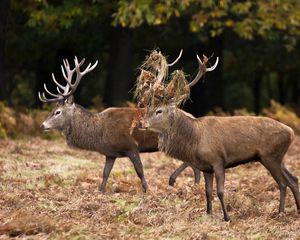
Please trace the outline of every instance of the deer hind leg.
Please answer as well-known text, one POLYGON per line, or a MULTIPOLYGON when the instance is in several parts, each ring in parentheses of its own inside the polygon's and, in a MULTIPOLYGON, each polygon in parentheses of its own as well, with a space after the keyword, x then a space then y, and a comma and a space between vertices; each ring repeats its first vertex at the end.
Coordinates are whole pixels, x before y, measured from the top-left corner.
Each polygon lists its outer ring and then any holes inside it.
POLYGON ((300 214, 300 196, 298 183, 298 179, 289 172, 284 165, 283 165, 281 170, 283 175, 287 181, 288 186, 291 190, 293 194, 296 204, 298 213, 300 214))
POLYGON ((221 203, 222 208, 224 216, 224 220, 227 221, 231 220, 230 219, 224 202, 224 190, 225 174, 225 170, 223 166, 219 165, 219 166, 214 167, 214 171, 216 179, 217 187, 217 194, 219 199, 221 203))
POLYGON ((186 169, 189 165, 189 164, 184 162, 184 163, 181 164, 171 175, 169 179, 169 184, 170 186, 174 186, 175 182, 176 184, 176 179, 180 173, 186 169))
POLYGON ((279 187, 280 192, 280 196, 279 213, 284 212, 285 202, 286 194, 286 190, 288 183, 287 179, 286 179, 282 173, 281 163, 282 161, 282 156, 280 161, 274 161, 274 158, 268 158, 270 159, 264 158, 261 159, 261 163, 266 167, 271 174, 274 179, 277 183, 279 187))
MULTIPOLYGON (((188 167, 190 167, 191 166, 187 163, 185 162, 181 164, 171 175, 169 179, 169 184, 170 186, 174 186, 175 182, 176 184, 176 179, 180 173, 186 169, 188 167)), ((194 172, 195 183, 198 184, 199 184, 200 180, 200 171, 197 169, 193 167, 192 168, 194 172)))
POLYGON ((141 181, 144 193, 145 192, 148 190, 148 186, 144 176, 143 166, 138 152, 130 152, 128 155, 128 156, 133 164, 136 172, 141 181))
POLYGON ((201 171, 197 169, 193 167, 192 167, 194 174, 194 178, 195 184, 199 184, 200 182, 201 177, 200 172, 201 171))
POLYGON ((106 155, 105 167, 104 165, 103 176, 102 183, 100 188, 98 189, 104 194, 106 190, 106 186, 108 178, 115 162, 115 160, 116 158, 107 157, 106 155))
POLYGON ((208 172, 204 173, 205 185, 206 196, 207 204, 207 214, 212 214, 212 197, 213 181, 213 173, 206 173, 208 172))

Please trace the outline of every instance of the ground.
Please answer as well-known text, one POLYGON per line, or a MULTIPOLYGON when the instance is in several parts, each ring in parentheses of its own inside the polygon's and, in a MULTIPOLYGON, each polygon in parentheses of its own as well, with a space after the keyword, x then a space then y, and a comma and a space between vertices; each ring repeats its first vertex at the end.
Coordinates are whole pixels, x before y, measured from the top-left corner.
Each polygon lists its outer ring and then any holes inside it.
MULTIPOLYGON (((203 176, 200 185, 193 184, 193 177, 191 169, 187 169, 178 179, 175 187, 168 187, 168 178, 172 172, 182 162, 166 157, 163 153, 142 154, 145 173, 149 186, 149 192, 143 193, 140 183, 129 160, 125 159, 118 159, 108 182, 107 194, 103 195, 99 193, 98 188, 101 181, 104 157, 97 153, 70 149, 63 140, 43 140, 39 138, 22 140, 0 140, 0 240, 15 236, 19 239, 300 239, 300 217, 296 212, 294 200, 290 191, 288 191, 286 203, 286 214, 277 215, 277 211, 279 203, 279 191, 275 182, 263 166, 257 163, 248 164, 231 169, 226 172, 225 199, 232 221, 224 222, 218 199, 214 192, 213 208, 214 212, 212 216, 206 215, 206 206, 203 176)), ((300 140, 298 136, 289 150, 285 160, 288 169, 300 179, 300 140)))

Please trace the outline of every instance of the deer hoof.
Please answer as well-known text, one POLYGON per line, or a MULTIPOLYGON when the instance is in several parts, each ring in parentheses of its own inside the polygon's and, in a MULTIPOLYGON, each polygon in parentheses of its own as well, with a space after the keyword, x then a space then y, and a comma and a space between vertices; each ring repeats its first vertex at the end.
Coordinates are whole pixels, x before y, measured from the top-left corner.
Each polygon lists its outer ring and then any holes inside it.
POLYGON ((169 181, 169 186, 170 186, 174 187, 176 180, 172 178, 170 178, 169 181))

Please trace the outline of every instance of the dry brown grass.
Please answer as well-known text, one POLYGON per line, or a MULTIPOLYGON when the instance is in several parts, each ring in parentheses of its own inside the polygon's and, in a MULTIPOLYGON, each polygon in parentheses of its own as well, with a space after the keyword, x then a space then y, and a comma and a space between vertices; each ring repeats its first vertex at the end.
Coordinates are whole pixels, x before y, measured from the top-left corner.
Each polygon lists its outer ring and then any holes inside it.
MULTIPOLYGON (((213 203, 214 216, 207 216, 203 180, 199 186, 194 185, 192 171, 186 171, 177 181, 176 188, 167 186, 168 177, 180 162, 166 157, 161 153, 143 154, 142 158, 145 168, 145 174, 149 184, 150 190, 147 194, 143 194, 139 181, 128 159, 118 159, 109 179, 107 195, 101 195, 98 191, 104 160, 103 156, 92 152, 71 150, 62 140, 50 141, 34 138, 30 140, 0 140, 0 234, 0 239, 6 239, 10 236, 17 236, 21 239, 300 239, 300 216, 296 214, 294 201, 289 190, 286 203, 286 213, 279 216, 277 212, 279 201, 279 193, 276 183, 262 166, 258 164, 250 164, 227 170, 225 198, 232 219, 229 223, 223 222, 219 201, 215 195, 213 203)), ((288 153, 286 163, 289 169, 299 178, 300 174, 300 140, 298 137, 288 153)))

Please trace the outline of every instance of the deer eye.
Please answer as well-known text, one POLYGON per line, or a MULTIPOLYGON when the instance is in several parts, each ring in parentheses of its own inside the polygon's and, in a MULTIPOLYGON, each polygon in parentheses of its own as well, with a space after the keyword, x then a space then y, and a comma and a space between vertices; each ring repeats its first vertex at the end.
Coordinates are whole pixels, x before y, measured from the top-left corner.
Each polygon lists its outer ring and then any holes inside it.
POLYGON ((57 110, 55 113, 56 116, 60 114, 61 114, 61 110, 57 110))
POLYGON ((162 110, 157 110, 156 113, 156 115, 158 115, 162 113, 162 110))

